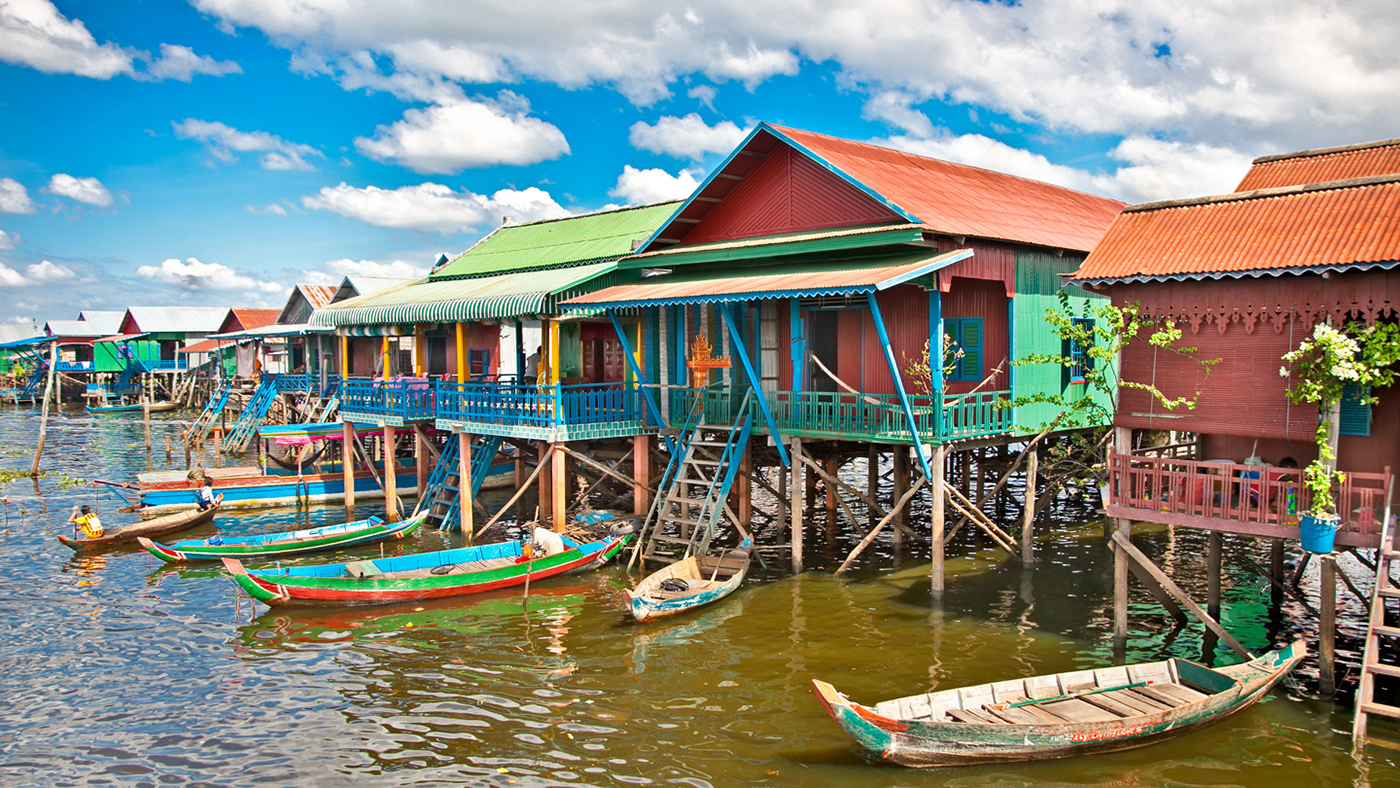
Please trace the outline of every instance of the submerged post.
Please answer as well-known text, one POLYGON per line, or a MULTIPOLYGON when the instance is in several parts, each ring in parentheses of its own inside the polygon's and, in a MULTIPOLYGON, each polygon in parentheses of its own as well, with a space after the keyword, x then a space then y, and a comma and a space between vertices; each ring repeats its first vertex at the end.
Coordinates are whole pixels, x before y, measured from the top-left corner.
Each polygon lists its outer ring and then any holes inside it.
POLYGON ((1024 503, 1021 538, 1021 556, 1023 566, 1030 566, 1034 564, 1033 542, 1034 538, 1033 525, 1037 500, 1036 491, 1038 464, 1038 452, 1032 450, 1027 458, 1027 467, 1024 494, 1024 503))
POLYGON ((802 541, 803 531, 803 516, 806 503, 805 498, 805 479, 807 474, 805 464, 797 459, 803 455, 802 438, 792 438, 791 448, 793 481, 790 490, 791 497, 790 510, 790 530, 792 569, 795 574, 803 571, 802 541))
POLYGON ((945 519, 945 484, 946 448, 941 442, 935 449, 931 466, 931 521, 932 525, 931 544, 931 567, 930 578, 932 595, 935 600, 941 600, 945 589, 944 543, 945 519))
POLYGON ((634 487, 634 514, 643 515, 648 512, 651 504, 650 494, 647 489, 650 485, 651 458, 650 453, 650 435, 640 434, 633 437, 633 477, 641 487, 634 487))
POLYGON ((1331 554, 1319 556, 1321 567, 1320 590, 1321 601, 1320 609, 1319 646, 1319 688, 1322 694, 1329 696, 1335 692, 1336 583, 1336 569, 1335 556, 1331 554))
MULTIPOLYGON (((1122 550, 1116 550, 1114 556, 1114 594, 1113 617, 1113 636, 1115 643, 1121 646, 1126 642, 1128 621, 1129 569, 1129 556, 1122 550)), ((1131 429, 1119 427, 1115 429, 1113 454, 1125 454, 1131 452, 1131 429)), ((1127 519, 1118 519, 1116 533, 1131 544, 1131 521, 1127 519)))
POLYGON ((472 449, 473 437, 465 432, 457 433, 459 453, 458 451, 459 465, 458 476, 459 494, 459 522, 462 531, 470 542, 473 538, 474 528, 474 513, 472 459, 472 449))
POLYGON ((553 530, 557 533, 563 533, 567 522, 567 456, 564 451, 554 451, 552 461, 552 522, 553 530))
POLYGON ((46 429, 50 405, 49 400, 51 391, 53 387, 58 355, 57 346, 57 340, 51 343, 49 371, 46 380, 41 411, 41 419, 37 446, 31 467, 30 476, 37 476, 46 438, 46 429))

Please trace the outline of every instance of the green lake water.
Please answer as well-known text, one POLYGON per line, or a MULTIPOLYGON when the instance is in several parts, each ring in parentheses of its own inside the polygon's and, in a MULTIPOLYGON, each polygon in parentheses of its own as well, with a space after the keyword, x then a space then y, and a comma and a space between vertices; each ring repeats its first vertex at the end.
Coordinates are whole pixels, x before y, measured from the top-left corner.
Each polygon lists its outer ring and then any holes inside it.
MULTIPOLYGON (((1045 762, 916 772, 868 757, 829 719, 811 692, 811 679, 821 677, 857 701, 872 702, 913 692, 1116 663, 1111 640, 1112 560, 1087 503, 1069 504, 1040 533, 1037 564, 1030 571, 961 539, 951 554, 946 599, 933 605, 927 581, 927 546, 912 545, 902 556, 880 541, 847 578, 830 574, 862 533, 826 530, 822 511, 810 512, 809 571, 797 577, 770 565, 726 601, 689 616, 642 626, 624 616, 617 593, 640 578, 620 567, 538 583, 529 590, 385 608, 271 610, 244 597, 215 565, 167 568, 134 547, 79 557, 56 541, 74 504, 96 502, 107 523, 120 522, 119 501, 88 486, 63 487, 60 476, 128 480, 147 466, 139 417, 101 416, 69 410, 54 418, 43 463, 49 477, 0 484, 8 518, 0 546, 0 784, 7 786, 119 785, 491 786, 1290 786, 1400 785, 1400 753, 1373 747, 1357 760, 1350 752, 1350 705, 1317 695, 1314 657, 1259 705, 1204 730, 1132 752, 1045 762)), ((1234 557, 1244 553, 1265 564, 1268 548, 1247 539, 1227 538, 1224 621, 1247 647, 1258 652, 1301 635, 1316 645, 1316 623, 1294 601, 1272 608, 1266 583, 1234 557)), ((1203 627, 1173 628, 1148 596, 1135 589, 1127 660, 1202 659, 1203 627)), ((1153 527, 1134 534, 1139 544, 1198 599, 1204 599, 1204 534, 1153 527)), ((28 468, 37 432, 37 410, 0 407, 0 469, 28 468)), ((1362 622, 1357 604, 1342 594, 1341 681, 1353 680, 1362 622)), ((233 535, 286 529, 291 511, 220 515, 219 532, 233 535)), ((456 545, 458 537, 430 531, 401 545, 410 552, 456 545)), ((156 469, 166 468, 162 437, 177 431, 174 418, 155 422, 156 469)), ((343 520, 343 509, 314 511, 316 524, 343 520)), ((1375 732, 1400 739, 1400 728, 1376 721, 1375 732)), ((1215 650, 1217 665, 1235 661, 1230 651, 1215 650)), ((1302 588, 1315 601, 1315 575, 1302 588)), ((376 557, 375 546, 348 555, 376 557)))

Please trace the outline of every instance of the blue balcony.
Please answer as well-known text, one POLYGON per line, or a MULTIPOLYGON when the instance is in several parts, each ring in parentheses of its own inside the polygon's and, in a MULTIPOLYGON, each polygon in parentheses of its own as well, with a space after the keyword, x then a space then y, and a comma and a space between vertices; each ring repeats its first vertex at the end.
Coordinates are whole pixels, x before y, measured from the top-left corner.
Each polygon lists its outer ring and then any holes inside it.
POLYGON ((556 442, 637 435, 645 429, 642 396, 639 389, 627 383, 567 385, 536 385, 510 381, 484 382, 437 383, 437 426, 444 429, 457 429, 471 433, 556 442))
POLYGON ((143 365, 152 372, 172 372, 185 371, 187 368, 187 359, 161 359, 141 360, 143 365))
POLYGON ((390 426, 403 426, 415 423, 432 421, 435 417, 435 392, 432 384, 427 379, 404 379, 387 381, 363 379, 346 379, 340 385, 340 416, 342 421, 390 426))
POLYGON ((279 393, 305 393, 315 391, 319 386, 319 377, 308 374, 284 374, 275 374, 275 382, 279 393))
POLYGON ((57 372, 79 373, 86 372, 92 372, 96 369, 93 361, 79 362, 58 361, 56 367, 57 372))

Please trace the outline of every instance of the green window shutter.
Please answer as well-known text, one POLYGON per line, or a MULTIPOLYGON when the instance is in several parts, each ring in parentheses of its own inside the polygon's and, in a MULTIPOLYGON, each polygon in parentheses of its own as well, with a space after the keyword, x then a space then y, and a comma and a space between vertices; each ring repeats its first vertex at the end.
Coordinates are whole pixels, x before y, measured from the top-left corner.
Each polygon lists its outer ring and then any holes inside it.
POLYGON ((961 378, 965 381, 980 382, 982 377, 983 321, 979 318, 962 320, 962 335, 960 343, 964 354, 961 360, 961 378))
POLYGON ((1370 396, 1369 388, 1350 384, 1344 388, 1341 401, 1339 434, 1350 436, 1369 436, 1371 429, 1371 406, 1361 401, 1370 396))

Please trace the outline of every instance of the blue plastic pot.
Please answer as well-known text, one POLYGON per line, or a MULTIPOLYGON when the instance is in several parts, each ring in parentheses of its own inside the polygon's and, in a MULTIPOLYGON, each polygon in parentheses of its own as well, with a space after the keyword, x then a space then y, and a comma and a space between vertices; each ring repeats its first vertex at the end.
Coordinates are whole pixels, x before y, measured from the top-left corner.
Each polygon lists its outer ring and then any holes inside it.
POLYGON ((1302 548, 1309 552, 1319 554, 1327 554, 1333 552, 1335 535, 1340 526, 1340 520, 1337 516, 1325 517, 1317 517, 1305 514, 1300 517, 1300 539, 1302 548))

